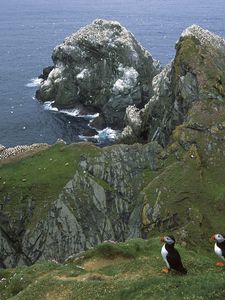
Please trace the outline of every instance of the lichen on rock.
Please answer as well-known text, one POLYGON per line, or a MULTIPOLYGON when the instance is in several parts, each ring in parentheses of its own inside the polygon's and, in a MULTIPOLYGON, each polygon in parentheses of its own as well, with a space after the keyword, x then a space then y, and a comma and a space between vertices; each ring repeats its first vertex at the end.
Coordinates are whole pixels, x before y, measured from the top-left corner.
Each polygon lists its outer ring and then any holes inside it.
POLYGON ((123 119, 127 105, 135 105, 142 108, 152 94, 152 79, 159 72, 159 67, 148 52, 139 44, 131 33, 116 21, 96 20, 92 23, 82 28, 77 32, 66 38, 63 43, 54 49, 52 56, 54 67, 42 83, 36 94, 37 99, 44 101, 55 101, 56 106, 62 108, 75 106, 80 103, 88 107, 93 107, 103 115, 107 125, 114 127, 122 127, 124 122, 123 119))
MULTIPOLYGON (((81 143, 66 146, 62 142, 34 155, 12 163, 6 159, 7 149, 1 148, 2 159, 7 164, 0 167, 0 266, 15 266, 21 264, 31 264, 40 260, 54 259, 62 261, 72 254, 80 252, 106 240, 122 241, 135 237, 146 237, 160 233, 177 233, 189 247, 200 243, 207 248, 208 235, 223 228, 225 208, 224 204, 225 122, 224 88, 225 84, 225 61, 224 40, 195 25, 184 31, 176 46, 176 55, 173 61, 154 77, 151 84, 154 91, 143 108, 134 103, 126 108, 126 126, 123 132, 123 140, 128 143, 99 148, 89 143, 81 143), (149 142, 141 144, 136 141, 149 142)), ((76 70, 72 77, 78 82, 89 82, 91 71, 88 64, 103 70, 99 53, 107 56, 102 45, 102 41, 113 49, 121 45, 121 40, 128 43, 123 53, 123 63, 114 56, 108 60, 114 63, 105 67, 114 77, 109 86, 108 102, 103 104, 101 96, 91 100, 94 106, 102 105, 102 112, 108 111, 108 122, 113 122, 118 117, 115 113, 110 114, 110 105, 116 109, 121 105, 130 103, 131 95, 135 94, 133 101, 140 91, 135 87, 141 76, 138 67, 143 68, 135 53, 144 50, 135 44, 129 44, 134 38, 119 23, 99 20, 70 37, 60 46, 55 49, 54 56, 55 67, 41 86, 40 93, 49 88, 49 95, 57 90, 60 94, 69 83, 66 68, 72 64, 76 70), (84 60, 86 65, 80 69, 77 57, 84 60), (82 49, 86 49, 82 55, 76 56, 82 49), (112 71, 112 65, 116 67, 116 72, 112 71), (64 65, 59 64, 63 59, 64 65)), ((104 82, 103 78, 98 81, 101 86, 104 82)), ((14 148, 20 150, 25 148, 14 148)))
POLYGON ((181 124, 189 118, 190 108, 193 112, 197 102, 205 102, 213 100, 224 103, 225 99, 225 40, 222 38, 196 25, 192 25, 184 31, 176 45, 176 54, 174 60, 157 75, 153 78, 153 95, 149 102, 140 111, 136 110, 136 115, 142 114, 142 124, 139 128, 139 133, 135 130, 137 118, 129 118, 130 108, 127 108, 126 125, 135 129, 129 132, 137 136, 136 140, 143 139, 143 134, 148 141, 156 139, 164 146, 168 144, 170 135, 177 125, 181 124))

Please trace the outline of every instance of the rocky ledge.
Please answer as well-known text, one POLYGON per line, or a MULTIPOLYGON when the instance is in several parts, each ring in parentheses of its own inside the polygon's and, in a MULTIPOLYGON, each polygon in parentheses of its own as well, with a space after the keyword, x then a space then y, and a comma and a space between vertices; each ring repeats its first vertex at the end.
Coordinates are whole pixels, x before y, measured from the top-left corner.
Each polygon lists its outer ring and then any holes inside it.
POLYGON ((66 38, 63 43, 54 49, 52 56, 54 67, 44 68, 42 77, 43 81, 39 89, 36 93, 37 100, 46 101, 55 101, 54 105, 60 108, 72 107, 82 104, 88 107, 94 108, 101 113, 107 126, 111 126, 115 128, 121 128, 124 124, 124 115, 127 106, 132 105, 142 108, 152 95, 152 79, 159 71, 158 63, 152 59, 151 55, 139 44, 131 33, 116 21, 96 20, 92 23, 82 28, 77 32, 66 38))

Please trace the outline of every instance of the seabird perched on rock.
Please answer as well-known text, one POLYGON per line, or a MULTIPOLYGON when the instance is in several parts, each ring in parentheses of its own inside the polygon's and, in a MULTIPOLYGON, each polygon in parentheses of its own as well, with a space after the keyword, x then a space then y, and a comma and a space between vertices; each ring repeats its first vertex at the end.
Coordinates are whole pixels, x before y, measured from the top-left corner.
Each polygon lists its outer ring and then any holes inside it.
POLYGON ((175 238, 172 236, 165 236, 161 238, 161 242, 164 243, 164 244, 161 250, 161 254, 163 258, 166 263, 167 267, 162 270, 162 272, 167 273, 168 273, 173 269, 181 273, 182 274, 186 274, 187 272, 182 263, 180 255, 178 251, 174 248, 175 242, 175 238))

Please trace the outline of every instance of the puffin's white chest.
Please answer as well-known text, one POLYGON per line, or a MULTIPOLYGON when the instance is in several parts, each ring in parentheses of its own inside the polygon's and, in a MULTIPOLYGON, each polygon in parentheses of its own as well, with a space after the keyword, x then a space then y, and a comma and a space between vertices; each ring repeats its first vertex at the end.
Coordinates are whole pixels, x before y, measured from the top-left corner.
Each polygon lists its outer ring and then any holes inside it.
POLYGON ((222 251, 217 245, 217 243, 215 243, 214 247, 214 251, 216 255, 217 255, 224 260, 224 259, 222 255, 222 251))
POLYGON ((165 245, 166 244, 164 244, 161 250, 161 254, 163 259, 166 263, 167 267, 170 268, 169 264, 167 260, 168 251, 166 250, 165 245))

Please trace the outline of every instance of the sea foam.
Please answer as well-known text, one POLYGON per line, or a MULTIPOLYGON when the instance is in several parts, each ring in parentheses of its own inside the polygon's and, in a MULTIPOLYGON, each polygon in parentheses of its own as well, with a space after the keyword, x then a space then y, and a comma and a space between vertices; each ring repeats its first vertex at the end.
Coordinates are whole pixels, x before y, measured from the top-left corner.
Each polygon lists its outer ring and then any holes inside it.
POLYGON ((97 130, 98 134, 91 136, 79 135, 79 139, 85 141, 94 140, 92 139, 96 140, 97 144, 100 144, 111 143, 116 141, 119 135, 119 131, 117 130, 113 130, 112 128, 108 127, 101 130, 97 130))
POLYGON ((24 86, 31 88, 40 86, 40 85, 42 81, 42 79, 40 78, 34 78, 30 79, 30 81, 24 86))

